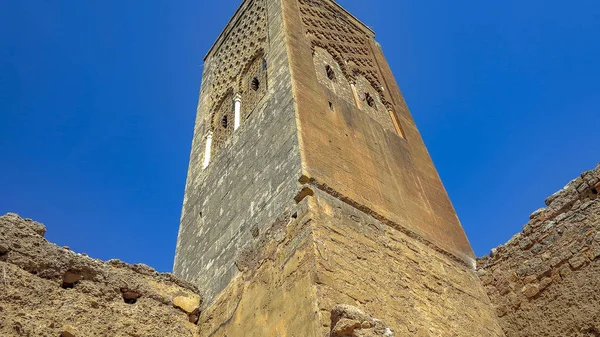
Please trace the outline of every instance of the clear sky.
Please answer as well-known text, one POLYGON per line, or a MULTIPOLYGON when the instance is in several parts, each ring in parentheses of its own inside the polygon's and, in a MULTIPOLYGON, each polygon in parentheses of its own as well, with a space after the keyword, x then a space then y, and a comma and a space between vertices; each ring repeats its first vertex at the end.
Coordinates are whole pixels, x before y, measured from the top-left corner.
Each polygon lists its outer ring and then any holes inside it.
MULTIPOLYGON (((95 257, 147 263, 162 271, 171 271, 204 56, 241 0, 164 1, 160 0, 48 1, 0 1, 0 213, 14 212, 47 224, 49 240, 95 257)), ((600 160, 600 1, 515 0, 493 1, 435 0, 340 0, 341 4, 374 29, 477 255, 484 255, 519 231, 531 212, 543 205, 543 200, 583 171, 594 167, 600 160)))

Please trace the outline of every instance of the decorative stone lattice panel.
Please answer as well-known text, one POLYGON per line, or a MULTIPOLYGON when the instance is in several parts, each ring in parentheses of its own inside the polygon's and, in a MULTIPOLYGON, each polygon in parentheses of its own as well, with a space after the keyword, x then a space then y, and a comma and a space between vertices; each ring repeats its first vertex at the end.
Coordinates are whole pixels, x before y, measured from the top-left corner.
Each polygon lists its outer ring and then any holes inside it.
POLYGON ((263 57, 262 53, 259 53, 252 61, 242 77, 239 86, 242 93, 242 118, 247 119, 250 115, 262 97, 264 97, 267 92, 268 85, 267 84, 267 65, 266 61, 263 57))
POLYGON ((372 118, 377 121, 386 128, 391 131, 395 131, 393 123, 387 109, 378 92, 374 89, 366 78, 362 76, 358 76, 356 79, 356 90, 358 95, 360 107, 363 110, 372 118))
POLYGON ((391 103, 386 99, 385 92, 375 58, 369 44, 369 37, 349 19, 347 14, 332 4, 322 0, 298 0, 302 19, 306 29, 306 35, 313 47, 319 47, 327 50, 336 60, 347 79, 353 83, 361 75, 365 77, 378 94, 383 105, 389 109, 392 109, 391 103))
POLYGON ((216 66, 214 73, 214 79, 211 86, 212 92, 212 102, 211 106, 215 106, 221 102, 231 89, 235 92, 240 92, 240 80, 245 69, 248 69, 248 64, 253 61, 258 53, 267 49, 268 39, 267 18, 266 5, 264 0, 252 0, 245 11, 235 24, 234 28, 228 33, 224 41, 218 48, 214 57, 216 66))
POLYGON ((222 147, 233 132, 234 128, 234 108, 233 95, 230 90, 223 99, 214 113, 211 126, 213 131, 213 151, 216 153, 222 147))
POLYGON ((341 98, 349 102, 353 102, 354 98, 352 92, 349 82, 343 72, 341 67, 336 59, 326 50, 315 46, 313 54, 313 59, 318 80, 323 85, 329 89, 341 98), (327 71, 327 66, 330 66, 330 75, 327 71))
MULTIPOLYGON (((210 99, 207 106, 210 108, 206 116, 206 121, 213 133, 213 151, 217 152, 226 142, 234 131, 234 109, 233 98, 235 94, 244 91, 246 85, 244 80, 253 69, 258 55, 261 61, 268 43, 267 14, 265 0, 251 0, 247 7, 234 24, 233 28, 227 32, 222 43, 216 47, 217 49, 212 57, 215 61, 212 73, 213 78, 210 85, 210 99)), ((261 85, 261 98, 266 92, 266 69, 260 79, 261 85)), ((249 103, 243 104, 248 109, 253 108, 259 98, 251 97, 252 99, 249 103)))

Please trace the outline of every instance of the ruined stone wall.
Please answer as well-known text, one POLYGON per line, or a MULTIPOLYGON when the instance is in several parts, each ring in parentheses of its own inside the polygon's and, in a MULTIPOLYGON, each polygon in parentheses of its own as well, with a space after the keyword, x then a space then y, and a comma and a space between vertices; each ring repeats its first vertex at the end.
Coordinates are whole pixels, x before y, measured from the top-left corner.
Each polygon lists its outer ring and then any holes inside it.
POLYGON ((162 274, 145 265, 129 265, 118 260, 103 262, 50 243, 43 237, 47 229, 41 224, 14 214, 0 215, 0 336, 23 336, 102 337, 106 336, 125 337, 137 336, 154 337, 174 336, 181 337, 199 336, 197 322, 199 315, 200 297, 195 287, 168 274, 162 274))
POLYGON ((240 250, 251 240, 253 231, 261 231, 280 216, 293 202, 301 169, 290 76, 281 16, 281 3, 277 0, 246 0, 242 5, 206 58, 195 129, 174 267, 175 274, 199 286, 206 292, 206 305, 238 274, 234 262, 240 250), (229 97, 229 93, 242 95, 242 112, 247 118, 220 146, 218 152, 213 153, 209 166, 203 170, 206 135, 210 128, 214 111, 223 97, 229 97), (262 57, 266 62, 266 77, 260 77, 260 88, 255 93, 247 82, 251 79, 247 74, 263 71, 262 57))
POLYGON ((593 170, 586 172, 546 200, 547 207, 534 212, 522 232, 517 234, 507 243, 492 250, 491 255, 478 259, 478 273, 495 307, 501 325, 508 337, 545 336, 600 336, 600 200, 598 193, 600 189, 600 165, 593 170))

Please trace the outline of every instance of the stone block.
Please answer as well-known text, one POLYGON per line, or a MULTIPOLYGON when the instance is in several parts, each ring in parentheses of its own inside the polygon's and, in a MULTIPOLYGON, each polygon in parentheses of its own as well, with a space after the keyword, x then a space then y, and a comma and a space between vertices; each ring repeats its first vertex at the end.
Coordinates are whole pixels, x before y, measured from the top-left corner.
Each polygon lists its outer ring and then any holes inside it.
POLYGON ((573 270, 577 270, 579 269, 586 264, 587 260, 583 257, 581 256, 577 256, 569 260, 569 263, 571 267, 573 270))
POLYGON ((84 335, 80 333, 79 332, 76 328, 70 325, 65 325, 64 327, 63 325, 62 331, 60 337, 83 337, 84 335))
POLYGON ((526 297, 531 298, 535 296, 539 293, 540 289, 540 288, 538 284, 527 284, 522 288, 522 292, 526 297))
POLYGON ((174 297, 172 302, 173 302, 174 307, 178 308, 189 314, 193 312, 200 307, 200 297, 196 295, 190 296, 192 295, 189 296, 178 296, 174 297))
POLYGON ((554 280, 550 277, 544 277, 540 282, 539 287, 540 289, 544 289, 550 285, 553 281, 554 280))

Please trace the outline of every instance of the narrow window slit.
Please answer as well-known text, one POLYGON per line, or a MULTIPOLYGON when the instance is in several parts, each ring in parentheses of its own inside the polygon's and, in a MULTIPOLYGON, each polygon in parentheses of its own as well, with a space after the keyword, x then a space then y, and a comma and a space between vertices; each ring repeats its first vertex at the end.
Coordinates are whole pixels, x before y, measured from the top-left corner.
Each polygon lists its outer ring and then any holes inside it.
POLYGON ((326 73, 328 78, 333 81, 334 80, 336 79, 335 72, 330 65, 326 65, 325 70, 326 68, 326 73))
POLYGON ((226 129, 228 126, 228 119, 227 115, 224 115, 221 120, 221 126, 226 129))
POLYGON ((331 102, 329 102, 329 108, 331 111, 335 111, 334 108, 333 103, 331 102))
POLYGON ((371 95, 369 93, 365 93, 365 100, 367 103, 369 107, 375 107, 375 101, 371 95))

